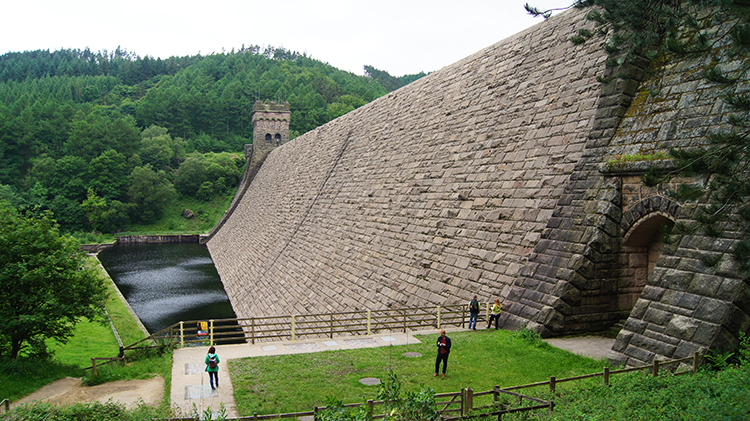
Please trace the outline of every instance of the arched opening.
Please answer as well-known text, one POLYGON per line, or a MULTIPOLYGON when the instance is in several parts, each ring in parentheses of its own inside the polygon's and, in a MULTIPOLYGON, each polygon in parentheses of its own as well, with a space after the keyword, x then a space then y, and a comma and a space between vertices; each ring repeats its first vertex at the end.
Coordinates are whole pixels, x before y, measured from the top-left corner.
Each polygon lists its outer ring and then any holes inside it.
POLYGON ((268 142, 271 142, 272 140, 272 135, 269 133, 268 132, 265 136, 265 140, 268 142))
POLYGON ((662 226, 672 227, 675 223, 672 219, 660 213, 652 213, 645 216, 634 224, 625 235, 622 251, 625 269, 623 273, 624 277, 618 290, 618 310, 629 312, 634 306, 647 282, 649 276, 654 269, 657 261, 664 248, 662 226))
POLYGON ((275 133, 275 140, 277 144, 279 144, 281 140, 281 136, 278 132, 276 135, 275 133))

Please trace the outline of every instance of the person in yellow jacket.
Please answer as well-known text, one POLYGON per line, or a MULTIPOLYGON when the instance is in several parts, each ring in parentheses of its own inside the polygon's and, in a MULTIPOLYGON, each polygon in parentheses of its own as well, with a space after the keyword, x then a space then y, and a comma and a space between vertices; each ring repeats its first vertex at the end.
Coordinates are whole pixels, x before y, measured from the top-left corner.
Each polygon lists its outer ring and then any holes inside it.
POLYGON ((494 301, 494 306, 493 304, 488 322, 487 330, 491 327, 493 319, 495 322, 495 328, 497 331, 499 323, 499 318, 501 311, 501 304, 498 298, 497 297, 494 301))

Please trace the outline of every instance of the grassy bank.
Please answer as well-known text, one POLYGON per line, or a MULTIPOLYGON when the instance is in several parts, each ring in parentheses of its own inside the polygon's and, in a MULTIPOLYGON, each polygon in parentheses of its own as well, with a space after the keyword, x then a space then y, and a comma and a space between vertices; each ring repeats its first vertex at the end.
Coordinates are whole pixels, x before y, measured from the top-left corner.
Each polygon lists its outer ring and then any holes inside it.
MULTIPOLYGON (((171 374, 171 354, 142 353, 137 360, 125 367, 107 366, 99 370, 99 376, 95 379, 91 379, 91 372, 83 369, 91 365, 91 357, 116 357, 119 352, 119 345, 108 321, 102 323, 83 320, 76 326, 73 337, 64 345, 50 340, 48 347, 53 353, 53 357, 48 360, 37 358, 20 358, 16 360, 0 360, 0 399, 16 400, 33 392, 45 385, 64 377, 88 377, 88 382, 92 384, 108 381, 151 377, 155 374, 162 375, 169 384, 171 374)), ((114 285, 100 266, 96 258, 90 257, 87 264, 95 266, 107 283, 108 295, 106 307, 111 319, 118 331, 124 344, 129 345, 147 336, 138 324, 117 292, 114 285)))
POLYGON ((476 391, 490 390, 494 385, 510 386, 542 381, 553 375, 561 378, 600 371, 607 364, 554 348, 537 338, 513 332, 489 330, 483 331, 455 332, 451 334, 452 348, 446 377, 433 377, 437 334, 417 336, 422 343, 387 347, 248 358, 229 362, 237 406, 241 416, 302 411, 310 411, 315 405, 322 406, 327 396, 334 396, 345 403, 356 403, 377 397, 377 386, 365 386, 359 380, 366 377, 385 379, 391 370, 398 376, 402 391, 419 391, 423 385, 434 389, 436 393, 458 391, 463 387, 470 387, 476 391), (417 358, 404 356, 404 352, 417 352, 423 356, 417 358))

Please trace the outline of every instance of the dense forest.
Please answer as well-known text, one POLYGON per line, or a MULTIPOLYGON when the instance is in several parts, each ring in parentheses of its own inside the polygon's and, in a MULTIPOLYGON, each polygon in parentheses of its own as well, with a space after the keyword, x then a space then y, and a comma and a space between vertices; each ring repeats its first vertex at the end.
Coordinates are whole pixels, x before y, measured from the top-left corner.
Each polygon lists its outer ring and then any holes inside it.
POLYGON ((242 47, 239 51, 201 56, 171 57, 165 60, 142 57, 118 48, 115 52, 82 50, 36 51, 0 55, 0 198, 27 212, 51 210, 65 232, 117 232, 138 224, 150 224, 160 219, 170 203, 181 198, 195 198, 206 201, 231 191, 237 185, 244 167, 243 145, 252 142, 251 110, 256 100, 289 101, 291 113, 290 138, 306 132, 419 78, 425 73, 397 78, 370 66, 365 66, 365 77, 342 71, 305 55, 276 48, 242 47))

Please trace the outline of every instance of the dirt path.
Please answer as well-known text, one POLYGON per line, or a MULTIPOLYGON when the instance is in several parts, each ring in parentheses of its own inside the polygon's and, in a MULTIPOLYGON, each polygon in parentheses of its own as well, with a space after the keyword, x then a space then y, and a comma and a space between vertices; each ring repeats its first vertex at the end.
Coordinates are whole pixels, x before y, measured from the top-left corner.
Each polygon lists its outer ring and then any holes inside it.
POLYGON ((123 404, 128 408, 136 407, 141 401, 145 404, 151 406, 156 406, 161 403, 164 393, 164 380, 160 375, 150 379, 142 380, 132 380, 112 382, 90 387, 82 385, 81 379, 68 377, 49 384, 29 395, 11 404, 11 408, 17 405, 37 401, 48 402, 52 404, 68 405, 75 403, 87 403, 96 401, 104 403, 110 400, 123 404))

